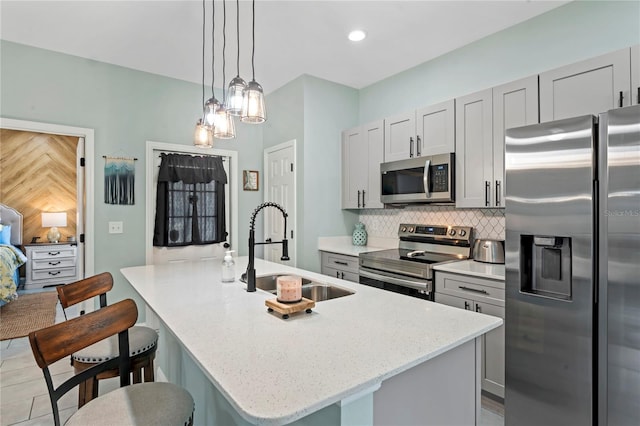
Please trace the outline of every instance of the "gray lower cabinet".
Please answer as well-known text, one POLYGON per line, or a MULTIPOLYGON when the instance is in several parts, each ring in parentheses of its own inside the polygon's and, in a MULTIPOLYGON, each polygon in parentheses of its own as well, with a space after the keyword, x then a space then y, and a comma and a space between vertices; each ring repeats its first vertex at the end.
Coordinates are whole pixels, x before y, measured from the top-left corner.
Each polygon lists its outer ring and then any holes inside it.
MULTIPOLYGON (((467 310, 471 310, 505 319, 504 296, 504 282, 444 272, 436 271, 435 302, 467 310)), ((482 343, 482 389, 504 399, 505 367, 505 338, 504 325, 491 331, 483 336, 482 343)))
POLYGON ((359 258, 356 256, 352 256, 328 252, 321 252, 322 259, 321 266, 321 272, 322 274, 354 282, 359 282, 359 258))

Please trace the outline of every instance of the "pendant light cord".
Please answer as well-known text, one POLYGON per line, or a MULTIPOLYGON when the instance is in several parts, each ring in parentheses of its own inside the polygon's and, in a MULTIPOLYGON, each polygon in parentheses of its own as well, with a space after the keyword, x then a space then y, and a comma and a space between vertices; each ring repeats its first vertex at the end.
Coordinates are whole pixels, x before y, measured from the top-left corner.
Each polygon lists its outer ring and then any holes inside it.
POLYGON ((255 0, 253 0, 252 3, 252 56, 251 60, 252 64, 252 80, 255 81, 255 67, 254 63, 255 49, 255 0))
POLYGON ((225 89, 226 75, 225 71, 226 65, 225 55, 226 45, 226 0, 223 0, 223 99, 222 103, 226 106, 226 93, 225 89))
POLYGON ((215 69, 214 65, 215 55, 215 0, 212 0, 212 55, 211 68, 212 74, 211 87, 212 99, 215 99, 214 87, 215 75, 215 69))
POLYGON ((236 18, 237 40, 237 77, 239 77, 239 69, 240 49, 240 41, 239 37, 240 33, 239 28, 239 0, 236 0, 236 18))
POLYGON ((205 1, 207 0, 203 0, 202 3, 203 14, 202 27, 202 104, 204 107, 205 99, 205 34, 206 18, 205 11, 206 13, 205 1))

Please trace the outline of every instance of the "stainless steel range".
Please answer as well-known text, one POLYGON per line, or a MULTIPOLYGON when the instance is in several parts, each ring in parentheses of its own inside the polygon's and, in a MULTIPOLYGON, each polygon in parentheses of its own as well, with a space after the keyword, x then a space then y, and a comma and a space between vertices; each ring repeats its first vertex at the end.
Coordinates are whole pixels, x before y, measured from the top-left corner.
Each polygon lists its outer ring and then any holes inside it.
POLYGON ((398 234, 400 240, 398 249, 361 253, 359 257, 359 266, 360 283, 371 286, 428 300, 433 300, 433 274, 432 267, 437 264, 471 258, 474 239, 473 227, 412 224, 400 224, 398 234))

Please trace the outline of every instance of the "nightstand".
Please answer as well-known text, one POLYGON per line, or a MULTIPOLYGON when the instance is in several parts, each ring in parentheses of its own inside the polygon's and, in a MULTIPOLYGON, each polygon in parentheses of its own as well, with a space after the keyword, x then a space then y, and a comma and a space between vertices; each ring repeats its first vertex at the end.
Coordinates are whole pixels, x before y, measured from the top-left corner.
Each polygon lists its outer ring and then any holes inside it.
POLYGON ((40 243, 38 244, 25 244, 27 260, 26 271, 25 289, 38 289, 47 286, 64 284, 78 280, 77 251, 77 243, 40 243))

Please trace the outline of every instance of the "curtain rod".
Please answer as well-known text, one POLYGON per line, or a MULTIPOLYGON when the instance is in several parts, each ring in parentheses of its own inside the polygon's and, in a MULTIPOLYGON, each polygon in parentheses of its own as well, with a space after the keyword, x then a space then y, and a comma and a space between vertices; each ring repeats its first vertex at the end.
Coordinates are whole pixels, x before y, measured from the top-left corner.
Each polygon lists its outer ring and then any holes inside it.
POLYGON ((107 159, 125 160, 132 160, 136 161, 139 159, 137 158, 128 157, 112 156, 108 156, 104 155, 101 157, 107 159))
MULTIPOLYGON (((193 154, 195 155, 190 155, 192 157, 196 157, 200 156, 200 157, 204 156, 209 157, 221 158, 223 162, 227 161, 227 158, 229 157, 217 155, 203 155, 193 154)), ((156 158, 163 158, 161 157, 162 153, 161 155, 156 158)), ((181 155, 188 155, 190 154, 178 154, 181 155)))

